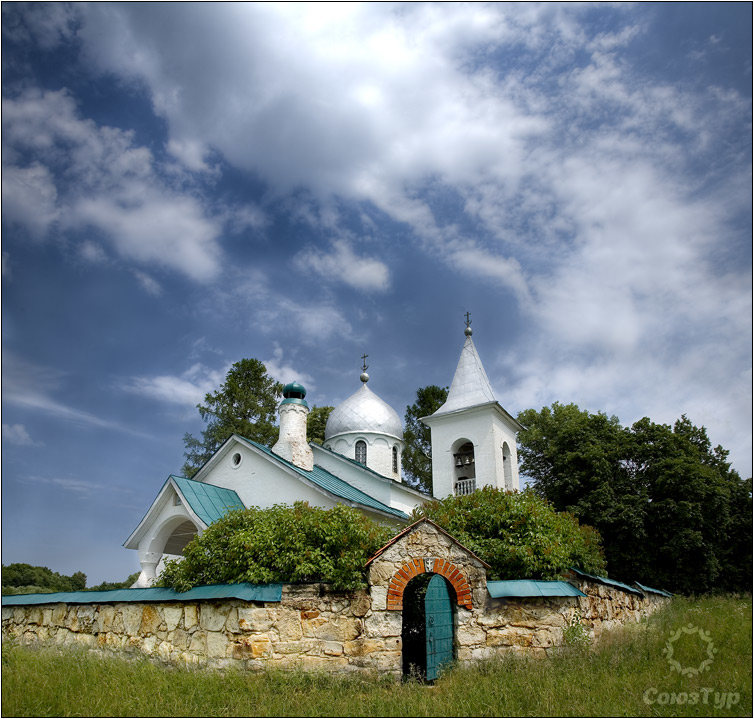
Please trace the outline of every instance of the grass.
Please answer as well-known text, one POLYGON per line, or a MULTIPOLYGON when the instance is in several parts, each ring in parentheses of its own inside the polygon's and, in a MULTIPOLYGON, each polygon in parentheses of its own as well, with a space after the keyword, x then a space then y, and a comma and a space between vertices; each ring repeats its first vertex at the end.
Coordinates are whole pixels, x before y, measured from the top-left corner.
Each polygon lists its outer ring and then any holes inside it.
MULTIPOLYGON (((467 668, 456 668, 443 675, 432 689, 413 682, 398 684, 381 677, 311 675, 303 673, 270 672, 261 674, 170 668, 142 659, 132 661, 80 651, 25 647, 4 641, 2 659, 2 715, 7 716, 545 716, 752 716, 752 608, 751 597, 676 598, 669 606, 640 625, 630 625, 605 635, 595 648, 565 649, 546 659, 536 660, 513 656, 467 668), (717 651, 709 669, 696 676, 684 676, 672 670, 662 648, 678 629, 691 626, 707 631, 717 651)), ((674 656, 682 666, 698 666, 705 657, 706 643, 695 634, 683 634, 672 644, 674 656)))

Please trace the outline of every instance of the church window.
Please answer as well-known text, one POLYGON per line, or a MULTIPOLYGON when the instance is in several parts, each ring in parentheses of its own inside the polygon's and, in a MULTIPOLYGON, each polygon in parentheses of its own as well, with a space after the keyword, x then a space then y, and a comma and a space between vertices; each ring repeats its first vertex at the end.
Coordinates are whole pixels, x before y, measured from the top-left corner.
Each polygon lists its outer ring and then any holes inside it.
POLYGON ((366 465, 367 459, 367 446, 365 441, 361 440, 356 442, 355 449, 355 457, 356 461, 366 465))
POLYGON ((233 467, 237 467, 241 464, 242 457, 240 453, 234 453, 232 457, 232 463, 233 467))
POLYGON ((397 474, 398 470, 398 450, 397 446, 393 446, 392 451, 392 472, 397 474))
POLYGON ((471 494, 476 491, 476 481, 474 444, 468 441, 464 441, 453 453, 453 463, 455 472, 454 481, 454 492, 456 496, 471 494))

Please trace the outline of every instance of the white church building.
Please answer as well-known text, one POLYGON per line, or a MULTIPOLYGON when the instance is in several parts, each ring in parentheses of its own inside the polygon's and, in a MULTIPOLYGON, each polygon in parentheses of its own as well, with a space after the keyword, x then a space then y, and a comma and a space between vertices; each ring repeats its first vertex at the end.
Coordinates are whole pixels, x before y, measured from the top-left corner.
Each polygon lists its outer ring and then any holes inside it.
POLYGON ((154 583, 163 556, 180 556, 187 542, 229 511, 253 506, 264 507, 301 501, 329 509, 339 502, 357 508, 373 519, 400 529, 416 506, 434 498, 473 493, 477 488, 488 485, 507 490, 519 490, 516 433, 522 426, 497 402, 471 336, 472 332, 468 320, 464 346, 445 402, 434 414, 421 419, 431 430, 433 496, 419 491, 402 482, 401 457, 404 445, 402 424, 398 413, 367 387, 369 376, 363 371, 360 388, 332 410, 326 425, 324 444, 308 443, 306 429, 309 410, 304 387, 294 382, 285 386, 280 406, 279 439, 271 449, 234 433, 200 469, 192 479, 171 475, 164 483, 149 509, 123 546, 137 551, 142 571, 135 586, 144 587, 154 583))

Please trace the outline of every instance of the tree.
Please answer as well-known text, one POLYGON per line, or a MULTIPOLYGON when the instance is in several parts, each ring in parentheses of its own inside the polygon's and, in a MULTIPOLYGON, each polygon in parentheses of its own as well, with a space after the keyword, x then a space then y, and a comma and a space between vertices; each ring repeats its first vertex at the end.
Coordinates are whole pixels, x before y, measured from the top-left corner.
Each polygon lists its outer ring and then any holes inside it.
POLYGON ((86 574, 79 571, 69 576, 59 574, 43 566, 30 565, 25 563, 13 563, 9 565, 2 565, 2 578, 3 592, 7 588, 25 588, 23 594, 41 590, 45 591, 62 592, 83 590, 86 586, 86 574))
POLYGON ((576 405, 553 404, 551 408, 522 411, 517 418, 527 428, 519 433, 521 472, 532 479, 535 490, 560 510, 571 511, 579 520, 595 527, 601 533, 610 574, 626 581, 638 581, 680 592, 750 589, 751 579, 751 489, 727 463, 727 451, 719 446, 713 449, 704 428, 696 427, 684 416, 671 427, 643 418, 629 428, 622 427, 617 418, 580 410, 576 405))
POLYGON ((263 363, 253 358, 234 363, 228 372, 224 382, 217 391, 205 394, 204 404, 197 405, 201 418, 208 424, 199 440, 187 432, 184 436, 186 462, 182 470, 186 477, 192 477, 198 470, 231 435, 235 433, 269 446, 277 440, 276 415, 282 391, 282 385, 269 376, 263 363))
POLYGON ((127 577, 124 581, 118 582, 103 582, 97 585, 87 588, 87 591, 103 591, 127 588, 131 588, 138 578, 141 572, 137 571, 127 577))
POLYGON ((330 414, 334 408, 330 406, 317 407, 315 404, 311 409, 307 419, 307 437, 310 442, 314 442, 320 445, 324 443, 326 424, 330 414))
POLYGON ((219 583, 326 582, 338 590, 356 589, 365 586, 365 565, 369 558, 391 538, 392 531, 366 518, 359 510, 340 504, 328 510, 298 502, 293 505, 278 505, 265 509, 256 507, 230 512, 191 540, 184 550, 183 560, 168 561, 158 583, 184 592, 194 586, 219 583))
POLYGON ((413 522, 424 516, 434 521, 491 566, 488 579, 507 579, 530 578, 556 579, 568 568, 574 566, 590 573, 604 573, 605 562, 600 545, 599 534, 593 528, 582 525, 569 513, 555 511, 547 501, 531 491, 509 492, 486 486, 469 495, 453 496, 430 502, 415 509, 412 516, 413 522))
POLYGON ((419 418, 431 415, 447 400, 448 388, 431 385, 417 389, 416 394, 417 398, 415 403, 406 407, 404 436, 405 446, 402 456, 402 466, 407 483, 423 491, 431 494, 432 490, 431 435, 429 427, 421 422, 419 418))
POLYGON ((595 527, 601 534, 608 567, 611 573, 630 580, 641 579, 645 562, 640 550, 646 542, 643 516, 647 499, 644 486, 633 479, 633 472, 629 462, 631 437, 615 416, 609 417, 603 413, 591 414, 578 408, 575 404, 563 405, 556 403, 539 411, 527 410, 519 413, 518 420, 526 429, 519 432, 521 472, 532 479, 535 490, 551 502, 556 509, 570 512, 582 522, 595 527))

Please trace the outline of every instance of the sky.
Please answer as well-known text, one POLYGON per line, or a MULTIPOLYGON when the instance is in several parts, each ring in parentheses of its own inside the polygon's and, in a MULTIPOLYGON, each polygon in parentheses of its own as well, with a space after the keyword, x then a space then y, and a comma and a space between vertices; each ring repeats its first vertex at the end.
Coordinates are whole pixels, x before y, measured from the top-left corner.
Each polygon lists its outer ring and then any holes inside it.
POLYGON ((136 553, 122 547, 170 473, 181 472, 184 433, 199 434, 203 426, 195 405, 220 384, 232 362, 257 357, 278 380, 303 382, 313 405, 335 405, 358 389, 362 353, 368 353, 370 388, 403 415, 419 387, 450 384, 463 342, 464 312, 471 312, 474 340, 500 403, 512 414, 558 401, 617 416, 625 426, 645 416, 667 424, 685 414, 727 450, 741 476, 751 476, 752 328, 752 7, 750 3, 486 4, 2 3, 2 561, 44 565, 66 574, 84 570, 91 583, 121 580, 139 568, 136 553))

